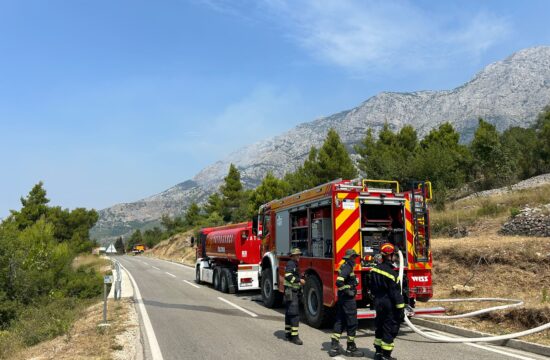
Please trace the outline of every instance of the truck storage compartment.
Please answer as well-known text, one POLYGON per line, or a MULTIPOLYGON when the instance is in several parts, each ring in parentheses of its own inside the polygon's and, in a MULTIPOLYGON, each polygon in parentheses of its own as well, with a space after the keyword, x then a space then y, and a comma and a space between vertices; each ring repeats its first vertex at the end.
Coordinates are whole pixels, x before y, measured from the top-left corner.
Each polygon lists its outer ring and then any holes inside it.
POLYGON ((367 204, 361 204, 361 226, 362 246, 363 256, 368 255, 373 256, 379 253, 380 245, 386 242, 390 242, 402 250, 406 250, 405 237, 405 223, 403 205, 389 205, 367 204))

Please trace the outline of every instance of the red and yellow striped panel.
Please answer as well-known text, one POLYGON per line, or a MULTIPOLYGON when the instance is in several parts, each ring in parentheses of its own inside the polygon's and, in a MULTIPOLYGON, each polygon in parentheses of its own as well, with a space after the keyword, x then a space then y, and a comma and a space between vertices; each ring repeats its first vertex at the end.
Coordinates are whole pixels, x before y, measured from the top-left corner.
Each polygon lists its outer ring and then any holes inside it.
POLYGON ((415 250, 414 241, 414 231, 410 200, 409 196, 407 196, 405 204, 405 212, 406 230, 407 248, 408 270, 424 270, 432 268, 431 253, 431 249, 429 252, 429 262, 416 262, 415 250))
POLYGON ((361 254, 360 243, 360 208, 359 204, 358 193, 348 193, 344 192, 335 194, 335 202, 341 206, 335 206, 334 210, 335 248, 335 269, 337 269, 347 249, 353 249, 359 254, 361 254))

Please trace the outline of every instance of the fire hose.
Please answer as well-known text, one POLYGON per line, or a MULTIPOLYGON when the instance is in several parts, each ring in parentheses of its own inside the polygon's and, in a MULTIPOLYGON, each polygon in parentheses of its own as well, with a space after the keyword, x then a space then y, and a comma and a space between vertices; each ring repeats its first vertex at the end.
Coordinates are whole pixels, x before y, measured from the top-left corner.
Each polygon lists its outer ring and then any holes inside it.
MULTIPOLYGON (((412 323, 406 315, 403 320, 414 332, 428 339, 441 342, 452 343, 492 342, 506 340, 524 336, 550 329, 550 322, 528 330, 504 335, 472 338, 458 337, 450 337, 442 335, 429 334, 421 330, 412 323)), ((489 301, 500 302, 508 302, 512 304, 496 306, 463 314, 447 316, 445 315, 415 315, 418 317, 429 318, 452 319, 470 317, 497 310, 509 309, 515 307, 523 306, 523 301, 514 299, 494 298, 462 298, 460 299, 440 299, 430 300, 433 302, 483 302, 489 301)), ((403 278, 404 262, 402 252, 398 250, 399 260, 399 277, 401 289, 403 288, 403 278)), ((415 311, 409 311, 409 316, 415 311)))

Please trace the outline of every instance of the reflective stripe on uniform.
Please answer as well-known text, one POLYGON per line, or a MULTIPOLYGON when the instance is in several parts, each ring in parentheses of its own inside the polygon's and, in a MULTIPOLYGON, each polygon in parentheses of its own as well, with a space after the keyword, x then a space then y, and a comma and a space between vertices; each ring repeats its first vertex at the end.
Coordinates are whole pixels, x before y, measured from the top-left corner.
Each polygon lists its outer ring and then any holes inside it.
POLYGON ((395 282, 396 280, 395 276, 394 276, 391 274, 377 268, 374 268, 370 270, 381 275, 389 278, 393 281, 395 282))
POLYGON ((339 340, 341 336, 341 334, 337 333, 333 333, 331 337, 333 339, 339 340))
POLYGON ((351 286, 349 285, 345 285, 343 286, 338 288, 338 290, 342 290, 351 288, 351 286))
POLYGON ((374 341, 374 346, 381 346, 382 342, 382 340, 378 338, 375 338, 374 341))
POLYGON ((381 340, 381 345, 380 345, 383 350, 392 351, 394 348, 394 343, 386 343, 382 341, 381 340))
POLYGON ((348 336, 347 338, 348 342, 354 342, 355 338, 354 336, 348 336))
POLYGON ((403 303, 399 304, 396 304, 396 308, 399 309, 401 309, 405 307, 405 304, 403 303))
POLYGON ((345 280, 343 277, 339 276, 338 276, 337 278, 337 282, 338 280, 345 281, 345 280))
POLYGON ((298 283, 292 283, 287 280, 285 280, 284 285, 286 287, 292 288, 294 289, 298 289, 300 288, 300 284, 298 283))
POLYGON ((297 336, 298 334, 298 327, 291 327, 291 336, 297 336))

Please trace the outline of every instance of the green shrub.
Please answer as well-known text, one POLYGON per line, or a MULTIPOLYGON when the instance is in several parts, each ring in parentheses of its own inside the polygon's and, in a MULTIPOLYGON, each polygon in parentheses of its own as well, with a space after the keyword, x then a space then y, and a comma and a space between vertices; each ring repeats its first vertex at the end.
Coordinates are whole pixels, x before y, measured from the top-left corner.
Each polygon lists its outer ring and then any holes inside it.
POLYGON ((480 216, 486 216, 493 217, 497 216, 501 213, 502 213, 504 209, 496 203, 492 202, 488 200, 484 200, 481 205, 479 209, 477 211, 477 215, 480 216))
POLYGON ((101 294, 103 287, 103 277, 92 268, 86 270, 86 269, 81 268, 72 273, 68 277, 67 284, 64 286, 67 296, 80 298, 81 299, 86 299, 93 298, 101 294))
POLYGON ((20 307, 18 303, 13 301, 5 300, 0 302, 0 331, 7 330, 12 322, 17 318, 17 314, 20 307))
POLYGON ((31 346, 48 339, 65 334, 69 331, 75 318, 77 303, 74 299, 68 298, 63 299, 49 300, 46 299, 26 308, 19 316, 18 320, 10 330, 20 338, 24 345, 31 346))
POLYGON ((516 207, 511 207, 510 210, 510 214, 512 218, 513 218, 520 214, 520 210, 516 207))

